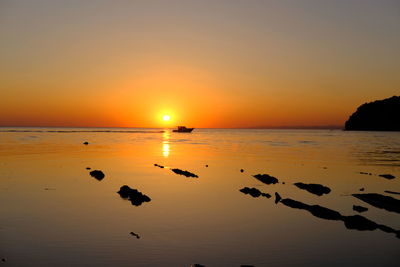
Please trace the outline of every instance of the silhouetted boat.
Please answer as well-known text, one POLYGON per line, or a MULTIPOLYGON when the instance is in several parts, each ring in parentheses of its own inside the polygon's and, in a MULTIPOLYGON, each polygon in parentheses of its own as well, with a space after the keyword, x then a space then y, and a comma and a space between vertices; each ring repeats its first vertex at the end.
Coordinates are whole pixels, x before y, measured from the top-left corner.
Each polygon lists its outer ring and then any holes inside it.
POLYGON ((188 133, 192 132, 194 128, 187 128, 184 126, 177 126, 177 129, 174 129, 173 132, 184 132, 188 133))

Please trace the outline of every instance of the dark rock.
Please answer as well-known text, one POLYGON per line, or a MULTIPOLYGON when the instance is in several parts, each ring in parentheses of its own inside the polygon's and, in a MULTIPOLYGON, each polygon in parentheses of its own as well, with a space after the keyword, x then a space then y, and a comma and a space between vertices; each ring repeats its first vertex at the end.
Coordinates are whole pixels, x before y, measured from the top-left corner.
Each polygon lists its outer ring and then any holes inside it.
POLYGON ((124 186, 123 185, 117 193, 120 194, 121 197, 125 199, 129 198, 129 196, 131 192, 133 189, 132 190, 129 186, 125 185, 124 186))
POLYGON ((385 225, 381 225, 374 222, 360 215, 346 216, 341 215, 339 212, 317 205, 310 205, 291 199, 286 198, 279 201, 284 205, 289 207, 299 209, 303 209, 308 211, 314 216, 322 219, 331 220, 338 220, 343 221, 347 229, 365 231, 363 230, 368 230, 372 231, 378 229, 388 233, 395 233, 397 238, 400 238, 399 232, 385 225))
POLYGON ((133 232, 130 232, 131 235, 137 237, 135 238, 140 239, 140 236, 137 234, 133 232))
POLYGON ((307 184, 299 182, 298 183, 294 183, 294 185, 301 189, 305 190, 311 193, 316 195, 321 196, 324 194, 327 194, 331 192, 330 188, 327 187, 319 184, 307 184))
POLYGON ((387 210, 393 212, 400 213, 400 200, 394 198, 389 196, 385 196, 380 194, 374 193, 368 193, 364 194, 355 194, 351 195, 375 207, 387 210))
POLYGON ((133 189, 126 185, 123 185, 117 193, 121 196, 121 198, 127 199, 131 201, 132 205, 136 206, 140 206, 142 203, 151 201, 150 197, 147 196, 140 192, 136 189, 133 189))
POLYGON ((347 229, 363 231, 369 230, 367 231, 373 231, 379 229, 387 233, 395 233, 397 238, 400 238, 398 235, 399 230, 398 232, 392 228, 385 225, 381 225, 374 222, 362 216, 358 215, 355 215, 351 216, 343 216, 343 221, 347 229))
POLYGON ((359 191, 364 191, 365 189, 364 188, 360 188, 359 191))
POLYGON ((378 229, 378 225, 374 222, 369 220, 362 216, 358 215, 353 215, 355 216, 345 216, 344 219, 343 218, 346 228, 350 229, 363 230, 370 230, 370 231, 378 229))
POLYGON ((189 267, 206 267, 206 266, 199 264, 193 264, 189 267))
POLYGON ((368 209, 368 208, 362 206, 354 205, 353 206, 353 210, 361 213, 369 210, 368 209))
POLYGON ((2 258, 1 260, 2 262, 6 262, 6 258, 2 258))
POLYGON ((330 220, 341 220, 342 216, 339 212, 330 209, 317 205, 310 205, 294 200, 287 198, 286 198, 279 201, 283 204, 289 207, 299 209, 303 209, 308 211, 313 215, 320 218, 330 220))
POLYGON ((398 230, 396 230, 392 228, 385 225, 383 225, 379 224, 378 226, 378 230, 379 229, 382 231, 389 233, 395 233, 397 238, 399 238, 400 240, 400 231, 398 230))
POLYGON ((400 195, 400 192, 397 192, 385 190, 384 192, 387 193, 392 194, 396 194, 400 195))
POLYGON ((243 187, 245 188, 240 189, 239 191, 245 194, 248 194, 252 196, 253 197, 259 197, 261 195, 261 191, 255 188, 243 187))
POLYGON ((339 212, 333 210, 322 206, 316 205, 312 205, 311 207, 310 205, 309 211, 315 216, 323 219, 332 220, 340 220, 342 216, 339 212))
POLYGON ((345 130, 352 130, 375 131, 400 131, 400 116, 397 114, 400 114, 400 96, 393 96, 393 97, 364 104, 358 107, 356 111, 349 118, 345 123, 345 130))
POLYGON ((396 177, 390 174, 381 174, 378 176, 388 179, 392 179, 396 178, 396 177))
POLYGON ((91 168, 90 167, 86 167, 86 170, 91 170, 91 168))
POLYGON ((281 201, 282 198, 281 197, 279 193, 277 192, 275 192, 275 204, 276 204, 280 201, 281 201))
POLYGON ((205 165, 205 167, 208 167, 208 165, 205 165))
POLYGON ((240 265, 240 267, 256 267, 253 265, 240 265))
POLYGON ((240 172, 243 173, 244 171, 244 169, 240 169, 240 172))
POLYGON ((90 143, 86 141, 82 144, 87 145, 90 143))
POLYGON ((254 177, 258 180, 266 184, 274 184, 278 183, 278 179, 274 177, 267 174, 258 174, 253 176, 254 177))
POLYGON ((101 170, 94 170, 90 172, 90 175, 96 179, 100 181, 103 179, 104 179, 105 175, 104 174, 101 170))
POLYGON ((388 226, 384 225, 379 225, 379 223, 377 228, 383 231, 388 233, 392 233, 392 232, 396 233, 398 231, 396 231, 392 228, 388 226))
POLYGON ((199 177, 195 174, 188 171, 185 171, 180 169, 174 168, 176 169, 172 169, 170 170, 177 174, 186 176, 187 177, 192 177, 197 178, 199 177))
POLYGON ((367 175, 372 175, 372 173, 363 172, 359 172, 360 174, 367 175))
POLYGON ((164 166, 158 164, 154 164, 154 166, 161 168, 164 168, 164 166))
POLYGON ((305 210, 310 206, 306 204, 299 201, 294 200, 292 199, 286 198, 281 200, 281 203, 289 207, 299 209, 305 209, 305 210))
POLYGON ((270 194, 266 193, 262 193, 261 196, 268 198, 272 197, 271 196, 270 194))
POLYGON ((327 208, 317 205, 311 205, 308 210, 315 216, 323 219, 332 220, 340 220, 342 216, 341 215, 340 213, 331 209, 327 208))
POLYGON ((261 192, 261 191, 255 188, 251 188, 245 187, 239 190, 239 191, 245 194, 248 194, 255 198, 262 196, 268 198, 272 197, 271 196, 270 194, 261 192))

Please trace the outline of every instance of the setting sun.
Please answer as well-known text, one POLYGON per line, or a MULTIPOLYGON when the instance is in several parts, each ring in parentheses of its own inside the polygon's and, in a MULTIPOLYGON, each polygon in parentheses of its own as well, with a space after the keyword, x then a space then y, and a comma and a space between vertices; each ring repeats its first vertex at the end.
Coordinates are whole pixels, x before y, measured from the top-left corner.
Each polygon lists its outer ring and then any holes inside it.
POLYGON ((170 115, 163 115, 163 121, 170 121, 171 117, 170 115))

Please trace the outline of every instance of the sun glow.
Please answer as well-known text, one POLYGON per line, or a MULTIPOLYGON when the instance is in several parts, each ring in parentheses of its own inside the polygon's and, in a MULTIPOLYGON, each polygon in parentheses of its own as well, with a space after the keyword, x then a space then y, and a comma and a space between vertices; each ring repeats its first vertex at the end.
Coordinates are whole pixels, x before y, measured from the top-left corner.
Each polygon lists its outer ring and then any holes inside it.
POLYGON ((171 120, 171 116, 166 114, 167 115, 163 115, 163 121, 167 121, 166 122, 171 120))

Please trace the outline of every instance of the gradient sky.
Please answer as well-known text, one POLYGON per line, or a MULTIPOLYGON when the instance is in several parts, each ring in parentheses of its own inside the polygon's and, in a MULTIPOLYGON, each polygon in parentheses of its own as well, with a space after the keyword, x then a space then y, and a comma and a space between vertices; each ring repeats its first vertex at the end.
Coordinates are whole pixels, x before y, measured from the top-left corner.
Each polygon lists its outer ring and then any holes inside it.
POLYGON ((177 1, 171 0, 115 1, 0 0, 0 126, 92 126, 157 127, 182 124, 195 127, 225 127, 342 125, 355 108, 365 102, 400 94, 400 1, 366 0, 330 0, 224 1, 177 1), (162 122, 161 117, 167 113, 173 117, 169 125, 162 122))

